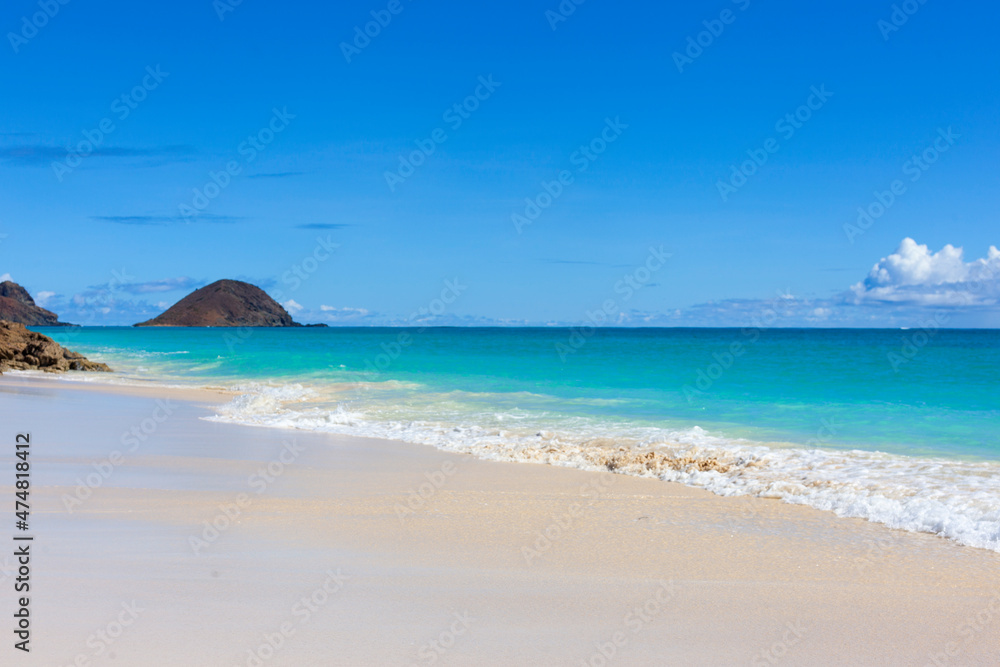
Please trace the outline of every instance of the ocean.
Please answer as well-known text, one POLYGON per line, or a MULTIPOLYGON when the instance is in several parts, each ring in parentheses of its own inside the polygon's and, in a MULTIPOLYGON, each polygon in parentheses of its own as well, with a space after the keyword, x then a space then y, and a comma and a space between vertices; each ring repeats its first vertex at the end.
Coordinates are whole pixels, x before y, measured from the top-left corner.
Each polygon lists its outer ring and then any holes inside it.
MULTIPOLYGON (((221 329, 86 327, 35 329, 116 370, 113 381, 227 388, 236 392, 207 419, 268 427, 293 428, 402 440, 498 460, 535 462, 653 477, 705 488, 719 494, 769 497, 883 523, 894 528, 934 533, 969 546, 1000 551, 1000 330, 725 329, 390 328, 221 329)), ((72 380, 109 381, 103 374, 79 374, 72 380)))

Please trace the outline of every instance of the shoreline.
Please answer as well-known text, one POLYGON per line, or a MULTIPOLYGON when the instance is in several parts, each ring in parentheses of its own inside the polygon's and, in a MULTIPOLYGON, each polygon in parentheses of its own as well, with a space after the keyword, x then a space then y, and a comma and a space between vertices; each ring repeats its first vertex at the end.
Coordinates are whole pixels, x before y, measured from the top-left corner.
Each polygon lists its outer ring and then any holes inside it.
POLYGON ((720 439, 725 444, 670 442, 666 452, 617 441, 611 446, 581 447, 579 443, 546 444, 532 428, 528 433, 535 435, 527 445, 501 426, 493 439, 483 433, 466 433, 467 427, 450 426, 443 442, 440 424, 418 422, 385 423, 360 417, 359 421, 319 420, 296 405, 328 401, 321 387, 307 381, 245 379, 239 387, 216 384, 190 384, 133 376, 113 378, 91 374, 54 375, 31 371, 15 371, 15 378, 61 380, 74 385, 115 392, 165 391, 184 399, 213 405, 214 413, 205 419, 220 423, 290 431, 311 431, 339 436, 395 441, 435 448, 444 452, 472 455, 480 460, 538 464, 594 472, 606 471, 704 489, 722 497, 777 498, 784 502, 826 511, 840 518, 858 518, 895 529, 941 537, 965 546, 1000 553, 993 508, 983 505, 981 486, 973 497, 971 489, 923 488, 911 483, 906 493, 893 492, 900 465, 911 467, 910 480, 929 469, 946 468, 972 485, 997 477, 999 463, 990 459, 895 454, 874 449, 808 448, 793 444, 720 439), (867 469, 858 480, 879 478, 873 464, 884 474, 873 489, 860 482, 847 493, 837 488, 844 480, 844 469, 848 479, 867 469), (956 492, 965 493, 965 506, 949 501, 956 492), (944 505, 951 514, 942 516, 941 490, 946 491, 944 505), (758 471, 771 469, 770 479, 758 471), (258 400, 264 400, 264 412, 259 411, 258 400))
MULTIPOLYGON (((863 520, 758 497, 719 497, 706 490, 646 478, 493 461, 401 442, 217 423, 200 419, 222 393, 2 376, 0 406, 9 430, 32 430, 35 440, 33 512, 39 538, 36 650, 62 666, 83 655, 99 664, 114 652, 116 664, 254 664, 250 655, 271 653, 266 665, 338 664, 449 664, 600 664, 610 651, 614 664, 773 664, 780 652, 780 664, 926 664, 939 654, 954 664, 992 664, 1000 635, 1000 555, 925 534, 897 531, 863 520), (156 400, 168 400, 171 411, 70 511, 66 504, 122 443, 130 427, 155 417, 156 400), (143 610, 126 632, 98 656, 87 640, 133 601, 143 610)), ((12 457, 4 454, 4 476, 11 479, 12 457)))

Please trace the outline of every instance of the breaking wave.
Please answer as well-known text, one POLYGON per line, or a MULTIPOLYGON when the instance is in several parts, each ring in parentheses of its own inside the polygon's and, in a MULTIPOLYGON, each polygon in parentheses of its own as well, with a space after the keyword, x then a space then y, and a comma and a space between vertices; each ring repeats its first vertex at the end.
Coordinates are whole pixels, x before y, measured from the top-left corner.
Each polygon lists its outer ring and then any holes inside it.
POLYGON ((898 529, 936 534, 966 545, 1000 552, 1000 463, 913 457, 859 450, 822 449, 787 443, 767 443, 716 435, 696 426, 668 429, 561 415, 547 410, 485 409, 485 396, 452 392, 440 395, 417 391, 414 384, 389 382, 369 385, 343 385, 319 388, 296 385, 247 384, 231 388, 238 394, 207 420, 267 427, 297 429, 406 441, 493 460, 538 463, 648 477, 699 487, 724 496, 745 495, 772 498, 834 512, 839 516, 863 518, 898 529))

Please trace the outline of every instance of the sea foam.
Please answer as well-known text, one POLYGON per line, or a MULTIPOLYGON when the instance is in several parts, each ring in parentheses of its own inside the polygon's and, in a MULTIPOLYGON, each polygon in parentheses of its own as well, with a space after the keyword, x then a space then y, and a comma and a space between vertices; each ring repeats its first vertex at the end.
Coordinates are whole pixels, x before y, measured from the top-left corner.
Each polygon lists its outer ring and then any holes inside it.
POLYGON ((590 419, 563 419, 514 411, 478 412, 460 409, 458 397, 437 395, 414 407, 412 390, 405 400, 382 387, 367 387, 367 400, 340 401, 332 390, 319 391, 300 385, 241 385, 233 388, 238 394, 208 420, 278 428, 300 429, 397 440, 470 454, 484 459, 538 463, 655 478, 703 488, 723 496, 748 495, 777 499, 833 512, 842 517, 859 517, 902 530, 932 533, 968 546, 1000 551, 1000 463, 909 457, 870 451, 826 449, 721 437, 696 426, 677 429, 627 426, 590 419))

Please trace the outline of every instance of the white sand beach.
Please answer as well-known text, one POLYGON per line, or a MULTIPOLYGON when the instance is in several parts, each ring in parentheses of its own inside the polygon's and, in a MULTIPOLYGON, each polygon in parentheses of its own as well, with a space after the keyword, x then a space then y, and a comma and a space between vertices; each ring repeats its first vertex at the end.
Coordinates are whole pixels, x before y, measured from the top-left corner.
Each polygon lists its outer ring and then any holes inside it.
MULTIPOLYGON (((23 431, 32 433, 31 654, 3 664, 156 666, 567 665, 992 665, 1000 663, 1000 554, 768 499, 728 498, 661 481, 538 465, 489 462, 414 444, 215 423, 199 419, 228 398, 208 392, 106 386, 10 373, 0 378, 0 497, 6 510, 8 546, 14 531, 14 437, 23 431)), ((0 610, 11 628, 14 603, 12 549, 4 548, 0 610)))

